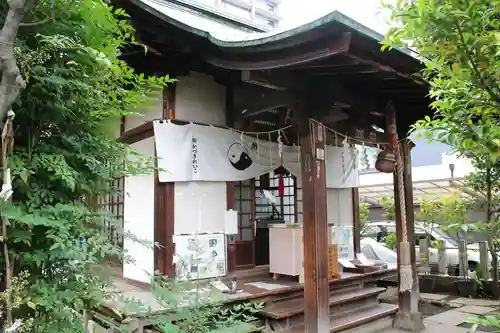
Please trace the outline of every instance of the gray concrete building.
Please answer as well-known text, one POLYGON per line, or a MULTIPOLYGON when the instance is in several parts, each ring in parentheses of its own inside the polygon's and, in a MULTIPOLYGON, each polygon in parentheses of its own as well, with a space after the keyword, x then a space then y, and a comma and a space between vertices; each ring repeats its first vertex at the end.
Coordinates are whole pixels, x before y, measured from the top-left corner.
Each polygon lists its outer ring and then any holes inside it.
POLYGON ((190 0, 192 1, 212 8, 218 11, 220 11, 231 16, 237 17, 242 19, 242 23, 251 22, 264 31, 271 31, 279 27, 279 24, 281 20, 281 16, 279 15, 278 8, 281 0, 190 0))

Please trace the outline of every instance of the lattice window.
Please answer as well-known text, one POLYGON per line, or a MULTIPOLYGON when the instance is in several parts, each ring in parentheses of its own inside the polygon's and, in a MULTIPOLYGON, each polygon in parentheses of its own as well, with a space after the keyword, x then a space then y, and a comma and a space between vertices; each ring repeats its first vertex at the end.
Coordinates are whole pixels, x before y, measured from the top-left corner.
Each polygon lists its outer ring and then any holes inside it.
POLYGON ((123 238, 124 216, 124 178, 118 178, 112 182, 112 186, 117 189, 118 189, 119 193, 112 195, 108 195, 104 197, 100 197, 98 200, 98 205, 108 211, 112 218, 105 222, 105 230, 107 234, 110 241, 114 244, 121 246, 123 246, 123 238))
POLYGON ((289 223, 296 223, 297 219, 297 195, 296 178, 291 174, 284 176, 284 196, 279 196, 279 182, 280 174, 272 172, 269 175, 269 187, 268 191, 273 195, 276 200, 276 205, 275 203, 276 211, 270 201, 265 198, 261 192, 260 187, 260 180, 256 178, 256 189, 255 193, 256 201, 256 217, 266 219, 271 217, 278 219, 282 219, 289 223))
POLYGON ((253 217, 253 213, 254 197, 253 198, 254 180, 246 180, 239 182, 235 183, 235 207, 238 212, 238 224, 239 232, 237 240, 242 241, 252 241, 254 237, 254 230, 252 222, 253 217))
POLYGON ((303 192, 302 188, 301 179, 296 178, 295 182, 296 186, 296 204, 297 218, 297 222, 302 224, 303 222, 303 192))

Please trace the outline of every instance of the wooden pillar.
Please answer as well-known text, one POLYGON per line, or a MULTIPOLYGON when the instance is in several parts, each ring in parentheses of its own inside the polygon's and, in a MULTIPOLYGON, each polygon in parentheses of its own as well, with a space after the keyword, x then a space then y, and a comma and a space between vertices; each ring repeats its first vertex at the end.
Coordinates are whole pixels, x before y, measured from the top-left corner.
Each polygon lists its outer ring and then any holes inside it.
MULTIPOLYGON (((419 276, 416 267, 415 240, 414 229, 414 208, 413 187, 411 171, 411 156, 410 152, 413 145, 412 141, 405 140, 399 146, 402 154, 403 170, 403 185, 405 201, 406 225, 408 240, 410 244, 410 250, 411 266, 413 281, 412 289, 403 293, 399 293, 399 309, 394 322, 395 327, 414 332, 420 331, 424 329, 423 319, 419 309, 419 276)), ((396 214, 397 250, 398 254, 398 284, 401 283, 401 277, 399 273, 400 264, 399 260, 400 256, 400 243, 402 239, 402 222, 399 195, 399 183, 397 169, 394 174, 394 186, 396 214)))
MULTIPOLYGON (((175 182, 160 183, 158 179, 158 172, 155 170, 154 189, 155 205, 154 222, 154 237, 155 244, 159 245, 154 247, 154 268, 159 274, 171 277, 175 277, 175 264, 173 261, 175 254, 175 245, 173 241, 174 231, 174 212, 175 182)), ((162 118, 167 119, 175 119, 175 84, 163 89, 163 107, 162 118)))
POLYGON ((355 255, 361 252, 361 243, 360 245, 361 232, 360 209, 359 188, 352 188, 352 196, 353 218, 353 246, 355 255))
POLYGON ((308 134, 301 137, 301 150, 303 201, 303 237, 304 255, 304 297, 305 319, 305 332, 312 333, 326 333, 330 331, 329 302, 328 257, 328 237, 327 214, 325 158, 325 133, 323 125, 315 124, 309 126, 308 134))

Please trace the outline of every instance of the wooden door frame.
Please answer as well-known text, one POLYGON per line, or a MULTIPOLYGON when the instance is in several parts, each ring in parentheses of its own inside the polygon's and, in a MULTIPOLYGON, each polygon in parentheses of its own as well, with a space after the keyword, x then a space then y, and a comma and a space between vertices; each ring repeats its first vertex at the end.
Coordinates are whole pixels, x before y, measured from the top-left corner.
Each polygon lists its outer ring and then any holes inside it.
MULTIPOLYGON (((251 240, 235 240, 236 252, 236 270, 246 269, 250 269, 255 267, 255 239, 256 235, 255 230, 255 180, 250 178, 250 191, 251 195, 249 199, 250 201, 250 213, 242 213, 245 214, 250 214, 249 219, 249 227, 248 227, 251 231, 251 240), (251 262, 247 264, 241 265, 237 265, 238 259, 238 245, 241 249, 243 245, 248 245, 251 250, 251 262)), ((241 197, 241 182, 234 182, 235 189, 234 194, 235 204, 235 208, 238 212, 238 225, 239 237, 243 236, 242 235, 241 230, 245 228, 242 226, 242 216, 240 215, 240 211, 241 207, 236 204, 238 197, 241 197), (237 195, 237 189, 240 188, 240 195, 237 195)))

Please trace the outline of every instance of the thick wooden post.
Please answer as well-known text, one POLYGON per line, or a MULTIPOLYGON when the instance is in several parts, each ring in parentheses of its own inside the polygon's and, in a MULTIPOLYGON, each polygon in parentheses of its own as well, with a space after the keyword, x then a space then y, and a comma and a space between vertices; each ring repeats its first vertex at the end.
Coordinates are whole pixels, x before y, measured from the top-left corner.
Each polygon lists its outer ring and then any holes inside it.
MULTIPOLYGON (((175 245, 173 240, 174 232, 174 212, 175 186, 175 182, 160 183, 158 179, 158 171, 155 170, 154 190, 155 202, 155 208, 154 233, 155 243, 160 245, 155 247, 154 252, 154 269, 162 275, 171 277, 175 277, 175 264, 173 260, 175 255, 175 245)), ((163 93, 163 119, 175 119, 175 84, 168 88, 164 88, 163 93)))
POLYGON ((303 201, 303 235, 304 257, 304 295, 305 317, 305 333, 326 333, 330 331, 329 303, 328 253, 328 237, 325 162, 325 134, 324 127, 319 124, 311 124, 307 135, 301 137, 302 175, 303 201))
POLYGON ((360 211, 360 207, 359 188, 352 188, 352 196, 353 218, 353 246, 355 255, 361 252, 361 246, 360 242, 361 234, 361 228, 360 211))
MULTIPOLYGON (((399 145, 403 156, 403 184, 405 201, 406 225, 408 240, 410 247, 411 266, 413 281, 412 289, 399 294, 399 311, 394 322, 395 327, 414 332, 420 331, 424 329, 423 319, 419 309, 419 301, 420 297, 419 290, 419 276, 416 267, 415 240, 414 229, 414 208, 413 187, 411 171, 411 156, 410 151, 413 144, 411 141, 405 141, 399 145)), ((396 170, 394 180, 396 212, 397 245, 398 249, 398 283, 401 283, 401 277, 399 273, 400 261, 399 263, 400 244, 402 237, 402 222, 399 198, 399 183, 396 170)))

